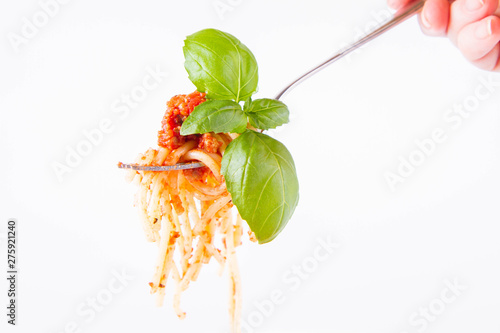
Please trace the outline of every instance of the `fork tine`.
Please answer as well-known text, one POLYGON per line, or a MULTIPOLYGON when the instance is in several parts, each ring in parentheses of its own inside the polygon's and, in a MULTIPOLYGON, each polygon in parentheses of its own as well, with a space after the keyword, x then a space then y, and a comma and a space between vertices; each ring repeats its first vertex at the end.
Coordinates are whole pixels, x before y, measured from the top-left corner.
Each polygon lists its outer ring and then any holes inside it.
POLYGON ((146 166, 135 164, 127 164, 120 162, 118 164, 118 168, 135 170, 138 171, 166 171, 179 170, 192 169, 201 167, 206 166, 200 162, 178 163, 174 165, 166 166, 146 166))

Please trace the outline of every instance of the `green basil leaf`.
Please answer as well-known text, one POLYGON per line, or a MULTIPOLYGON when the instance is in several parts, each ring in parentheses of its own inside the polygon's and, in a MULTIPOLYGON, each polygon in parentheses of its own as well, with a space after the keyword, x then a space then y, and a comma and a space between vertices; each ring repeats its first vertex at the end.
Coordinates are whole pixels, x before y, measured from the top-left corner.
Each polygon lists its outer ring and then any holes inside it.
POLYGON ((235 37, 227 33, 214 29, 205 29, 188 36, 185 41, 184 49, 185 61, 185 67, 189 75, 190 80, 194 83, 198 91, 207 93, 207 98, 212 99, 231 99, 237 102, 248 99, 257 89, 258 79, 258 68, 256 60, 251 51, 235 37))
POLYGON ((244 105, 243 109, 245 113, 246 113, 248 109, 249 109, 252 102, 252 98, 250 96, 248 99, 244 101, 244 105))
POLYGON ((249 118, 250 124, 256 128, 264 130, 273 129, 286 123, 288 123, 289 119, 289 112, 288 108, 285 104, 280 101, 273 99, 259 99, 251 102, 250 106, 244 110, 249 118))
POLYGON ((240 105, 234 101, 224 100, 209 100, 195 107, 191 114, 187 117, 182 126, 180 134, 183 135, 198 134, 211 132, 220 133, 226 132, 235 133, 240 133, 244 132, 247 126, 247 118, 240 105))
POLYGON ((225 178, 227 188, 242 218, 247 221, 250 228, 255 234, 260 244, 269 242, 275 238, 283 229, 291 217, 297 205, 299 197, 299 186, 294 163, 292 156, 282 143, 264 134, 248 130, 230 143, 226 149, 223 157, 221 170, 225 178))

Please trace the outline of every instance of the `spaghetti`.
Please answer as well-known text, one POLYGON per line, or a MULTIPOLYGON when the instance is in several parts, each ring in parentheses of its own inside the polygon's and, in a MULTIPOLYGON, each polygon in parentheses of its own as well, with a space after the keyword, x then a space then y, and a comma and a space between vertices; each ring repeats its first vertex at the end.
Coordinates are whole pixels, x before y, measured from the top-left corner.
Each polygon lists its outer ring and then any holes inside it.
POLYGON ((228 144, 235 138, 234 134, 218 133, 209 133, 184 136, 180 135, 180 129, 184 120, 188 117, 195 107, 205 101, 205 93, 194 92, 188 95, 176 95, 167 104, 167 108, 158 137, 158 149, 149 149, 138 157, 136 164, 150 166, 173 165, 179 162, 202 161, 205 167, 194 169, 157 172, 147 171, 130 171, 129 180, 139 186, 134 202, 141 216, 142 224, 147 240, 158 244, 158 255, 152 280, 150 284, 152 294, 157 294, 157 305, 161 306, 164 300, 166 283, 170 279, 176 283, 173 305, 177 316, 182 319, 187 315, 180 307, 181 294, 188 288, 191 282, 196 281, 203 264, 208 264, 213 257, 221 265, 220 274, 227 267, 230 282, 229 311, 233 332, 240 332, 241 302, 241 283, 235 249, 242 244, 243 222, 240 216, 233 208, 233 204, 220 171, 223 153, 228 144))

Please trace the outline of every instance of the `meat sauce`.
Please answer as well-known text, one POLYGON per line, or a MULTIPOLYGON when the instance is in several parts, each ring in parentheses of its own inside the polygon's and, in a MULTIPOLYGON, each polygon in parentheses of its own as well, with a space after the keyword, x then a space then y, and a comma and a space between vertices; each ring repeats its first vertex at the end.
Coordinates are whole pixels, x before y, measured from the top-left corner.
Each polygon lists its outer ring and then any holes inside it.
MULTIPOLYGON (((171 98, 167 103, 167 109, 162 120, 162 127, 158 134, 158 145, 171 150, 177 149, 185 143, 193 140, 197 142, 197 148, 202 149, 209 153, 217 153, 221 144, 211 133, 197 134, 184 136, 180 134, 182 124, 191 113, 195 107, 206 101, 205 93, 195 92, 185 95, 177 95, 171 98)), ((219 184, 208 167, 202 167, 195 169, 187 170, 183 171, 190 174, 196 179, 206 185, 215 187, 219 184)))
POLYGON ((158 134, 158 145, 165 148, 172 150, 176 149, 183 145, 186 141, 195 140, 198 144, 198 148, 203 149, 209 153, 216 153, 218 150, 221 144, 209 133, 184 136, 180 134, 181 127, 186 118, 191 114, 195 107, 206 101, 205 96, 207 94, 196 91, 187 95, 177 95, 167 102, 167 109, 162 121, 162 127, 158 134))

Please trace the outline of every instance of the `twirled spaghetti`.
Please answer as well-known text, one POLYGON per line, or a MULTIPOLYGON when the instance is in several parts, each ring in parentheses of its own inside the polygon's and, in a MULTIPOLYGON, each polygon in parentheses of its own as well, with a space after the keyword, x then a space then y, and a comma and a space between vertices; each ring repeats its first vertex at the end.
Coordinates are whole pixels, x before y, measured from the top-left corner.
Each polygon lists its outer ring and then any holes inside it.
POLYGON ((188 170, 155 172, 149 171, 132 171, 129 175, 131 181, 139 186, 135 200, 141 216, 144 231, 148 241, 155 242, 159 245, 159 252, 151 285, 151 293, 158 295, 157 303, 160 307, 163 303, 166 284, 170 277, 177 284, 173 301, 175 312, 181 320, 186 315, 180 306, 181 293, 187 289, 192 281, 196 281, 203 263, 208 264, 212 257, 220 264, 221 274, 226 266, 229 273, 230 289, 229 309, 233 332, 240 332, 241 292, 241 284, 235 250, 242 243, 243 221, 233 206, 231 199, 220 171, 222 156, 226 147, 233 140, 234 135, 221 133, 217 134, 209 133, 198 135, 180 136, 180 128, 183 122, 196 106, 205 101, 205 95, 197 92, 187 95, 176 95, 167 104, 167 108, 158 137, 159 149, 149 149, 138 157, 136 164, 151 166, 168 165, 189 161, 202 161, 206 167, 188 170))

